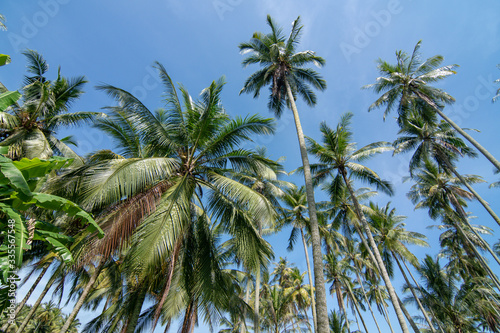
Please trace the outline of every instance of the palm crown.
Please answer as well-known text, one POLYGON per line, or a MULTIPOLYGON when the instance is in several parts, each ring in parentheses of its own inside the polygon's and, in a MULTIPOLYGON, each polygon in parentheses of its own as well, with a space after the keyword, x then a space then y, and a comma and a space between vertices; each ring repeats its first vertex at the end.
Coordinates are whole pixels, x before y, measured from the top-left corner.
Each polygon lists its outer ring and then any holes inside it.
POLYGON ((288 82, 295 99, 297 93, 311 106, 316 104, 316 96, 309 86, 322 90, 326 89, 326 81, 314 70, 304 67, 312 63, 319 67, 324 66, 325 60, 309 50, 297 52, 296 47, 300 40, 301 31, 303 27, 300 23, 300 17, 294 21, 290 35, 286 38, 281 28, 280 29, 268 14, 267 22, 271 29, 271 33, 265 34, 258 32, 254 33, 252 38, 249 42, 241 43, 239 47, 242 54, 251 53, 242 62, 245 67, 251 64, 260 64, 262 68, 250 76, 246 81, 240 93, 254 93, 254 97, 258 97, 263 86, 270 84, 270 99, 268 105, 269 109, 273 111, 278 118, 282 114, 284 104, 287 100, 286 86, 288 82))
POLYGON ((378 68, 381 76, 377 78, 375 83, 362 87, 366 89, 371 88, 377 93, 383 93, 369 108, 370 111, 380 107, 385 106, 384 119, 395 107, 398 112, 398 122, 400 125, 406 116, 406 113, 412 105, 420 101, 437 103, 440 108, 443 104, 451 104, 456 100, 444 91, 428 85, 456 73, 453 69, 458 65, 451 65, 439 67, 444 59, 441 55, 435 55, 422 62, 419 52, 421 40, 416 45, 411 56, 401 50, 396 52, 396 58, 397 62, 394 66, 380 59, 378 61, 378 68))

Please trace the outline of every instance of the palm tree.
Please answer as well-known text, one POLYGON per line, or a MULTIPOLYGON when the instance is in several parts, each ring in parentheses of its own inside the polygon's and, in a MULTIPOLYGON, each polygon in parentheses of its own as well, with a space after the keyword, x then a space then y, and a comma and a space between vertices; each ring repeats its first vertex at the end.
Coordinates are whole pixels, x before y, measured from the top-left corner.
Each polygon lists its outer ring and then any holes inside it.
MULTIPOLYGON (((262 261, 272 253, 252 222, 256 220, 272 220, 275 215, 274 207, 264 196, 231 178, 230 169, 237 173, 246 169, 262 169, 267 165, 253 151, 236 148, 253 134, 271 134, 274 130, 273 120, 255 116, 231 119, 225 112, 219 99, 224 83, 222 79, 213 83, 202 92, 200 99, 196 102, 183 87, 180 97, 165 69, 158 62, 156 66, 165 87, 166 108, 153 113, 131 94, 114 86, 106 85, 98 87, 117 100, 119 106, 109 107, 111 117, 101 120, 98 126, 122 136, 121 142, 127 142, 121 156, 110 152, 100 152, 93 157, 91 163, 69 172, 62 177, 62 184, 54 183, 60 190, 79 193, 81 202, 89 210, 100 214, 100 223, 107 232, 103 239, 90 243, 86 258, 91 258, 98 255, 106 259, 120 250, 127 249, 127 263, 131 270, 150 272, 167 260, 175 260, 173 264, 185 256, 180 251, 176 252, 177 244, 193 237, 197 229, 192 227, 195 222, 215 225, 234 239, 239 257, 249 257, 251 252, 255 262, 262 261)), ((194 293, 188 304, 190 318, 196 313, 196 303, 200 294, 194 293)), ((217 266, 216 257, 206 261, 200 260, 200 264, 217 266)), ((222 290, 220 296, 231 297, 229 290, 222 290)), ((193 250, 184 244, 183 251, 193 250)), ((166 296, 169 292, 167 287, 162 293, 166 296)))
POLYGON ((1 112, 2 120, 0 124, 0 135, 2 139, 0 145, 9 147, 9 157, 16 159, 26 157, 30 159, 36 157, 45 159, 52 156, 54 152, 60 155, 73 158, 81 165, 82 159, 68 147, 67 143, 72 143, 71 138, 57 139, 55 136, 57 129, 63 126, 77 125, 94 120, 103 113, 97 112, 80 112, 68 113, 69 108, 83 93, 82 89, 87 80, 82 76, 68 79, 62 76, 59 69, 56 80, 51 81, 44 77, 50 67, 42 56, 33 50, 28 50, 22 53, 27 57, 28 65, 28 72, 33 76, 25 76, 24 82, 25 86, 22 89, 23 101, 22 105, 14 103, 8 112, 1 112))
MULTIPOLYGON (((259 148, 254 157, 262 159, 262 163, 257 168, 242 170, 234 174, 233 178, 264 196, 271 202, 277 210, 280 206, 279 201, 285 194, 284 190, 296 187, 295 185, 289 182, 281 180, 277 177, 287 175, 279 161, 272 161, 265 156, 267 152, 265 148, 259 148)), ((261 266, 265 267, 269 263, 266 259, 266 262, 259 263, 257 266, 252 268, 256 273, 255 291, 256 295, 260 295, 261 273, 261 266)), ((268 226, 268 230, 273 228, 276 221, 272 220, 256 220, 255 223, 259 233, 259 237, 263 235, 263 228, 268 226)), ((255 311, 255 320, 254 327, 260 327, 259 321, 260 305, 260 298, 256 296, 254 309, 255 311)))
MULTIPOLYGON (((371 211, 368 219, 376 236, 374 237, 379 245, 387 266, 392 265, 392 259, 395 261, 407 285, 411 285, 400 261, 408 261, 415 267, 419 267, 418 259, 406 246, 406 244, 424 246, 429 247, 428 243, 423 239, 427 238, 422 234, 406 230, 403 221, 407 217, 396 214, 395 208, 390 209, 390 202, 384 207, 380 207, 371 201, 370 206, 371 211)), ((424 317, 428 324, 431 332, 435 332, 433 325, 427 313, 418 299, 414 288, 410 288, 424 317)))
POLYGON ((490 207, 482 198, 456 170, 453 161, 459 156, 463 156, 476 157, 475 152, 465 145, 461 139, 456 136, 455 131, 451 128, 449 124, 442 122, 437 125, 433 116, 426 116, 432 119, 425 119, 416 112, 409 112, 408 118, 403 123, 399 132, 402 136, 395 140, 394 144, 395 148, 395 153, 401 153, 416 149, 410 161, 410 174, 418 166, 423 164, 426 159, 435 160, 440 166, 454 174, 482 205, 500 226, 500 219, 490 207))
POLYGON ((293 250, 293 246, 298 232, 300 232, 305 257, 307 266, 307 270, 310 286, 313 321, 315 332, 317 331, 317 323, 316 306, 314 297, 313 278, 311 269, 307 243, 304 232, 304 228, 309 228, 309 218, 306 216, 307 212, 307 201, 306 192, 304 186, 299 187, 301 188, 293 188, 286 190, 285 196, 282 199, 284 206, 282 209, 284 217, 283 223, 286 225, 291 224, 293 227, 289 239, 289 245, 287 249, 290 251, 293 250))
MULTIPOLYGON (((485 310, 486 304, 480 300, 487 299, 491 302, 495 302, 495 296, 493 296, 479 284, 467 282, 460 285, 458 279, 452 274, 446 273, 441 267, 438 260, 432 259, 428 254, 420 266, 419 271, 424 287, 420 289, 420 301, 427 308, 432 310, 434 321, 439 322, 444 328, 446 333, 473 332, 479 332, 477 325, 485 322, 485 318, 481 317, 480 313, 485 310)), ((410 298, 409 301, 415 301, 415 299, 410 298)))
POLYGON ((299 17, 293 23, 291 32, 288 38, 284 36, 282 29, 278 27, 272 18, 268 15, 267 22, 272 31, 268 34, 255 32, 250 42, 239 44, 240 51, 251 54, 243 60, 243 65, 260 64, 263 68, 251 75, 246 81, 240 93, 253 93, 255 98, 259 96, 261 88, 269 84, 271 92, 268 107, 279 118, 286 104, 292 111, 295 122, 303 166, 309 213, 313 254, 313 260, 315 280, 318 332, 323 333, 328 332, 328 316, 326 300, 326 293, 324 284, 321 245, 314 196, 314 192, 304 136, 295 100, 298 93, 305 100, 308 105, 313 106, 316 102, 316 97, 310 86, 323 91, 326 87, 326 83, 316 72, 309 68, 303 68, 311 63, 321 67, 324 63, 324 59, 315 55, 312 51, 296 52, 296 47, 299 41, 302 28, 299 17))
POLYGON ((396 52, 397 65, 392 65, 380 59, 378 61, 378 69, 382 76, 377 78, 374 84, 364 86, 364 88, 371 88, 377 93, 384 92, 369 108, 369 111, 379 107, 385 106, 384 118, 392 109, 397 108, 398 114, 398 123, 402 124, 406 118, 408 110, 411 110, 414 105, 422 102, 427 105, 464 137, 476 148, 494 165, 496 169, 500 170, 500 162, 495 159, 491 154, 467 133, 442 112, 443 104, 450 104, 454 102, 454 98, 445 92, 427 84, 438 81, 456 73, 453 69, 458 65, 451 65, 439 67, 443 60, 443 56, 439 55, 434 56, 422 62, 419 52, 421 40, 416 45, 410 57, 406 52, 400 51, 396 52))
MULTIPOLYGON (((500 282, 496 276, 491 270, 477 250, 469 238, 461 225, 463 223, 474 233, 478 239, 482 239, 472 227, 468 221, 462 206, 466 203, 462 198, 471 198, 471 194, 458 186, 459 180, 450 176, 442 171, 438 166, 427 160, 419 173, 413 175, 415 183, 411 188, 407 195, 417 208, 428 208, 429 216, 434 219, 438 217, 444 217, 449 218, 463 239, 466 245, 465 249, 471 257, 475 256, 483 268, 490 276, 497 286, 500 288, 500 282)), ((473 183, 477 177, 474 176, 464 176, 468 183, 473 183)))
POLYGON ((320 130, 323 136, 323 146, 312 139, 308 138, 309 144, 309 151, 316 156, 320 162, 311 166, 315 179, 319 182, 325 181, 326 179, 331 178, 333 183, 345 185, 349 191, 354 204, 356 214, 368 239, 370 246, 366 245, 367 249, 371 249, 374 261, 386 285, 403 332, 408 332, 408 330, 399 302, 380 254, 365 216, 357 199, 351 182, 350 177, 356 178, 374 185, 379 189, 389 194, 392 194, 392 189, 389 183, 380 179, 378 175, 372 170, 356 162, 363 161, 372 156, 393 149, 388 142, 378 142, 370 144, 358 150, 355 149, 355 144, 351 142, 352 137, 352 133, 349 128, 350 122, 352 117, 352 113, 346 113, 341 118, 336 130, 331 130, 324 121, 320 126, 320 130))
POLYGON ((333 309, 330 313, 329 318, 329 323, 330 333, 349 333, 349 326, 348 321, 343 313, 338 313, 334 310, 333 309))

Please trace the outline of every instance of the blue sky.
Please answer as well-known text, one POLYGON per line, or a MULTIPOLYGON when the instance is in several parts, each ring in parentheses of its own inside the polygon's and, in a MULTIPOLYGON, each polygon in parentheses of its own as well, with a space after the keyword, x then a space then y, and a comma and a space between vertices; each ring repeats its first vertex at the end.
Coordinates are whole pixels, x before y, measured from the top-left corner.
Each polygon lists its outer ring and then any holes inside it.
MULTIPOLYGON (((318 104, 312 110, 299 101, 298 105, 305 134, 319 140, 319 123, 324 120, 333 128, 342 113, 352 110, 354 137, 360 147, 375 141, 393 141, 398 130, 392 115, 384 122, 381 109, 368 113, 368 106, 377 98, 373 92, 360 89, 364 85, 374 82, 377 75, 375 59, 381 58, 393 63, 395 51, 400 49, 411 52, 417 41, 423 40, 421 51, 424 59, 439 53, 445 57, 444 64, 458 64, 457 74, 437 85, 456 98, 456 104, 444 109, 460 126, 481 130, 474 137, 496 157, 500 157, 498 142, 498 126, 500 118, 500 103, 492 104, 491 99, 499 86, 492 82, 500 76, 497 66, 500 62, 500 3, 494 0, 476 1, 406 1, 400 0, 378 1, 328 1, 324 0, 302 1, 197 0, 99 1, 53 0, 25 1, 3 0, 0 11, 7 19, 8 32, 0 32, 0 53, 12 55, 12 64, 1 68, 0 81, 12 90, 20 88, 26 63, 20 52, 25 48, 35 49, 45 57, 51 67, 48 76, 54 78, 60 65, 64 76, 85 75, 89 81, 81 100, 74 104, 72 111, 97 111, 113 102, 104 93, 94 90, 94 86, 103 83, 112 84, 135 93, 152 109, 161 106, 161 88, 151 68, 153 61, 161 62, 174 80, 183 84, 194 95, 224 74, 227 82, 222 97, 227 111, 232 115, 262 114, 272 116, 267 110, 265 94, 256 101, 249 95, 237 95, 245 80, 257 67, 242 68, 238 44, 249 39, 254 31, 268 32, 265 19, 268 13, 288 32, 292 21, 300 15, 304 26, 300 49, 310 49, 326 59, 326 66, 318 71, 327 79, 328 89, 318 95, 318 104)), ((413 212, 413 205, 404 197, 411 183, 401 184, 402 177, 407 176, 407 156, 392 157, 387 153, 368 163, 372 168, 395 185, 397 194, 391 198, 381 196, 375 199, 384 205, 389 199, 400 214, 409 216, 406 222, 409 229, 427 234, 433 249, 412 249, 420 258, 426 253, 436 253, 438 231, 425 229, 432 223, 425 212, 413 212)), ((285 165, 288 172, 300 165, 300 159, 293 121, 288 113, 278 121, 278 131, 274 137, 256 139, 257 144, 266 146, 274 159, 286 155, 285 165)), ((78 153, 85 154, 97 149, 113 147, 106 137, 94 129, 83 127, 59 132, 60 138, 73 133, 79 141, 78 153)), ((485 158, 462 161, 458 166, 460 172, 479 174, 489 183, 498 180, 485 158)), ((305 270, 304 260, 300 252, 288 253, 284 250, 288 234, 281 234, 270 239, 276 251, 276 257, 284 256, 305 270)), ((481 184, 476 186, 477 190, 495 209, 499 206, 500 191, 481 184)), ((470 203, 469 210, 479 218, 475 222, 491 227, 498 234, 498 227, 476 203, 470 203)), ((302 179, 296 176, 291 179, 300 184, 302 179)), ((494 243, 494 236, 487 240, 494 243)))

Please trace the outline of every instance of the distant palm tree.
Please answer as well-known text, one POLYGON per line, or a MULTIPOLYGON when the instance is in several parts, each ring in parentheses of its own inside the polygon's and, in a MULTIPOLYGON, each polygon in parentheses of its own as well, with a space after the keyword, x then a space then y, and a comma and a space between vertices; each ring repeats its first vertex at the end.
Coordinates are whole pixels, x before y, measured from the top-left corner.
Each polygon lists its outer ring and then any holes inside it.
MULTIPOLYGON (((381 252, 387 266, 392 265, 392 260, 395 261, 407 284, 410 285, 410 282, 402 266, 401 261, 409 261, 415 267, 419 267, 418 258, 405 246, 408 244, 429 247, 428 243, 423 239, 427 238, 422 234, 406 230, 403 221, 407 217, 396 214, 395 208, 390 209, 390 202, 383 207, 380 207, 371 201, 370 206, 371 213, 367 217, 376 236, 374 236, 381 249, 381 252)), ((426 311, 416 298, 419 307, 422 312, 431 332, 435 332, 433 325, 426 311)), ((415 298, 417 297, 416 290, 412 286, 410 289, 415 298)))
POLYGON ((459 174, 454 165, 454 161, 459 156, 475 157, 476 153, 468 147, 465 144, 456 134, 449 124, 442 122, 438 124, 432 119, 425 119, 416 112, 410 112, 407 118, 401 125, 400 136, 394 141, 395 153, 403 153, 414 149, 414 153, 410 161, 410 174, 417 167, 422 165, 426 159, 434 160, 444 169, 452 173, 460 180, 488 212, 500 226, 500 219, 485 200, 476 192, 461 174, 459 174))
MULTIPOLYGON (((500 282, 496 276, 491 270, 485 261, 467 235, 462 226, 464 224, 474 233, 476 233, 468 221, 462 206, 465 204, 464 198, 471 198, 471 194, 457 185, 462 182, 450 176, 437 166, 428 160, 427 160, 422 168, 413 176, 414 184, 407 195, 417 208, 427 208, 431 218, 446 217, 452 222, 466 245, 464 248, 468 252, 470 256, 475 256, 481 265, 488 273, 497 286, 500 288, 500 282)), ((468 183, 474 183, 477 176, 464 176, 468 183)), ((482 238, 477 234, 478 239, 482 238)))
POLYGON ((358 163, 364 161, 370 157, 383 152, 393 150, 389 142, 378 142, 370 144, 360 149, 356 149, 355 144, 351 142, 352 138, 352 133, 350 130, 350 123, 353 113, 346 113, 341 117, 340 121, 335 130, 332 130, 324 121, 320 126, 323 144, 318 143, 312 139, 308 138, 309 142, 309 151, 318 158, 319 163, 311 165, 311 169, 317 182, 322 182, 328 179, 337 184, 344 184, 350 193, 350 196, 354 204, 355 212, 368 239, 367 249, 371 249, 373 256, 374 264, 376 265, 387 288, 401 327, 404 332, 408 332, 408 330, 402 310, 387 271, 364 214, 355 194, 350 177, 359 179, 368 183, 389 194, 392 194, 392 188, 390 184, 382 179, 372 170, 358 163))
POLYGON ((60 155, 73 158, 80 164, 84 161, 66 145, 74 142, 69 138, 59 140, 55 137, 56 131, 61 127, 81 124, 95 119, 104 114, 99 112, 80 112, 68 113, 69 108, 83 93, 82 89, 87 80, 82 76, 68 79, 62 76, 59 69, 56 80, 50 81, 45 76, 49 68, 48 64, 40 54, 32 50, 28 50, 22 53, 26 56, 28 63, 28 72, 33 76, 25 76, 22 92, 23 97, 22 104, 13 104, 8 112, 2 112, 2 119, 0 127, 1 146, 9 146, 9 157, 16 159, 26 157, 30 159, 35 157, 47 158, 53 155, 54 151, 60 155))
POLYGON ((278 27, 272 18, 268 15, 267 22, 272 31, 267 34, 256 32, 250 41, 239 45, 241 52, 250 54, 243 61, 243 65, 259 64, 263 67, 247 79, 240 93, 252 93, 255 98, 259 96, 262 87, 270 85, 270 95, 268 107, 279 119, 286 105, 293 111, 303 166, 311 229, 316 296, 317 316, 317 332, 324 333, 328 332, 328 316, 326 300, 326 293, 324 284, 321 245, 314 196, 314 191, 311 178, 306 146, 298 112, 295 102, 297 95, 301 96, 309 106, 316 105, 316 97, 310 86, 320 90, 326 89, 326 82, 313 70, 305 67, 312 63, 320 67, 325 63, 324 59, 318 56, 312 51, 295 52, 299 41, 302 28, 299 17, 293 22, 291 33, 287 39, 282 30, 278 27))
POLYGON ((419 52, 421 40, 416 45, 411 56, 401 50, 396 52, 397 65, 392 65, 380 59, 378 61, 378 68, 382 76, 377 78, 374 84, 367 85, 363 88, 371 88, 377 93, 384 92, 369 108, 369 111, 379 107, 385 106, 384 118, 392 109, 396 108, 398 112, 398 124, 402 124, 407 116, 407 112, 420 102, 427 104, 435 112, 464 137, 490 161, 494 165, 496 169, 500 170, 500 162, 495 159, 490 153, 468 134, 442 112, 443 104, 452 104, 456 99, 440 89, 430 86, 429 83, 436 82, 456 73, 453 69, 458 65, 451 65, 439 67, 444 59, 440 54, 427 59, 422 62, 419 52))

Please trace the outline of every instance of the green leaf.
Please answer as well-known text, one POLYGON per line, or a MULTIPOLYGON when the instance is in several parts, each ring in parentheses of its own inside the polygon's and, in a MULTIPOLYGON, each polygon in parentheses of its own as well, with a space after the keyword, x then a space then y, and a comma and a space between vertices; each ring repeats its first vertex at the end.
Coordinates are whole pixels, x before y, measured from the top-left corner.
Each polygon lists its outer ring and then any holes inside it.
POLYGON ((23 255, 23 251, 26 245, 27 236, 27 231, 21 216, 18 212, 7 205, 3 203, 0 203, 0 210, 6 214, 9 221, 13 221, 13 228, 7 227, 6 242, 10 245, 15 244, 14 254, 15 264, 17 268, 21 267, 23 255))
POLYGON ((19 191, 19 197, 26 201, 31 200, 32 194, 28 185, 23 175, 19 169, 17 169, 12 160, 9 159, 3 156, 0 156, 0 184, 8 184, 15 189, 19 191))
POLYGON ((11 59, 9 55, 1 54, 0 55, 0 66, 3 66, 9 64, 11 61, 11 59))
POLYGON ((18 91, 7 91, 1 94, 0 95, 0 111, 2 112, 6 110, 7 108, 15 103, 20 99, 21 95, 18 91))
POLYGON ((51 237, 45 237, 46 241, 50 243, 54 248, 53 252, 56 252, 63 261, 67 263, 73 262, 73 258, 69 249, 60 242, 57 240, 51 237))
POLYGON ((74 203, 66 199, 57 196, 44 193, 33 193, 33 198, 34 196, 36 206, 47 209, 66 212, 69 216, 73 216, 77 217, 81 219, 85 222, 89 224, 88 231, 91 232, 98 232, 100 238, 103 237, 104 233, 91 216, 74 203))
POLYGON ((52 157, 47 160, 42 160, 38 158, 28 159, 24 158, 19 161, 13 161, 13 164, 24 174, 27 179, 42 177, 54 170, 58 170, 72 163, 72 160, 70 159, 59 157, 52 157))

